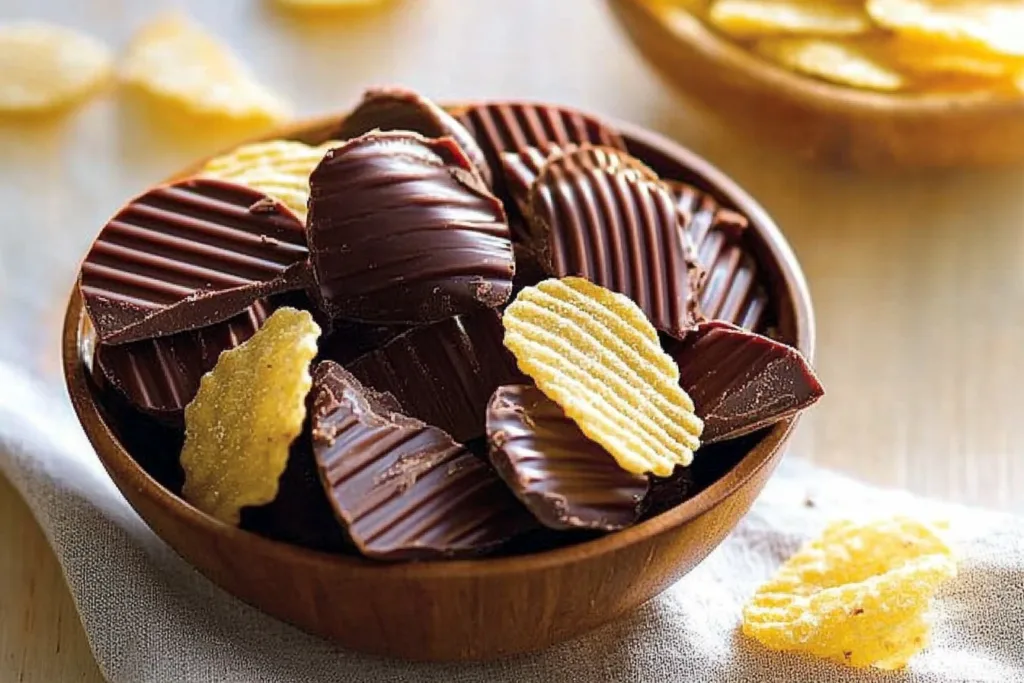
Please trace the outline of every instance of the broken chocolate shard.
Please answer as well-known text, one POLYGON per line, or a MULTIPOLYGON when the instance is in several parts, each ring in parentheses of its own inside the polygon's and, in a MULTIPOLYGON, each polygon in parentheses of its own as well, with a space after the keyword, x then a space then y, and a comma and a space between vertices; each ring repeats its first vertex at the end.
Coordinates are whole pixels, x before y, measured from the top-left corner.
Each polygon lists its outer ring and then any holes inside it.
POLYGON ((308 230, 315 285, 312 292, 323 311, 333 319, 388 325, 423 324, 502 305, 511 293, 514 260, 507 221, 501 202, 492 195, 461 150, 449 137, 431 141, 415 133, 368 133, 328 152, 311 176, 308 230))
POLYGON ((347 369, 366 386, 393 395, 408 415, 445 431, 462 443, 485 435, 484 412, 493 392, 499 386, 523 381, 524 377, 518 369, 514 358, 503 345, 504 331, 498 311, 483 311, 469 316, 462 316, 415 328, 395 338, 379 349, 348 364, 347 369))
MULTIPOLYGON (((693 473, 690 467, 676 466, 671 474, 667 477, 660 477, 650 476, 650 488, 642 503, 641 510, 641 517, 647 519, 660 514, 677 506, 691 496, 695 487, 693 473)), ((705 457, 705 453, 701 450, 701 458, 705 457)))
POLYGON ((262 325, 273 310, 272 304, 262 300, 256 302, 240 315, 211 326, 167 336, 116 345, 98 344, 93 361, 106 381, 120 392, 135 409, 174 424, 181 424, 183 409, 195 397, 202 376, 214 368, 221 352, 234 348, 249 339, 262 325))
POLYGON ((560 146, 590 144, 626 150, 625 142, 618 132, 594 117, 569 108, 543 104, 515 102, 493 102, 469 106, 456 115, 479 143, 491 167, 496 186, 502 185, 499 181, 503 176, 501 154, 505 152, 521 153, 531 147, 543 149, 550 145, 560 146))
POLYGON ((657 329, 681 339, 699 316, 696 290, 702 275, 680 222, 681 215, 667 186, 652 178, 653 173, 621 152, 590 147, 580 149, 549 159, 531 189, 529 218, 537 244, 535 248, 551 277, 579 276, 629 297, 640 306, 657 329))
POLYGON ((212 179, 196 178, 152 189, 128 203, 103 229, 83 262, 78 282, 87 310, 102 343, 125 343, 209 326, 240 314, 255 301, 272 294, 306 287, 308 274, 304 223, 283 205, 250 188, 212 179))
POLYGON ((648 477, 627 472, 598 444, 588 439, 560 407, 533 385, 501 386, 494 394, 487 408, 486 424, 492 465, 516 496, 542 524, 553 529, 585 529, 612 531, 628 527, 636 521, 640 513, 640 504, 648 489, 648 477))
POLYGON ((680 384, 694 402, 697 415, 705 421, 701 441, 708 444, 745 435, 792 416, 813 404, 823 395, 824 391, 813 370, 800 352, 784 344, 721 321, 703 322, 682 341, 667 350, 680 368, 680 384))
POLYGON ((466 127, 446 111, 427 98, 412 90, 400 87, 371 88, 365 92, 361 101, 341 124, 337 136, 342 139, 356 138, 374 130, 391 131, 411 131, 429 138, 453 137, 487 184, 491 183, 491 169, 481 147, 466 127))
POLYGON ((313 447, 321 479, 336 516, 359 551, 367 557, 382 560, 423 560, 475 556, 495 551, 516 536, 536 527, 534 520, 488 465, 442 431, 394 411, 395 404, 364 388, 358 380, 332 361, 320 362, 314 373, 312 421, 313 447))
POLYGON ((749 226, 749 221, 739 213, 723 207, 711 196, 686 183, 670 182, 680 210, 684 214, 686 230, 696 248, 696 259, 706 274, 703 283, 699 288, 699 308, 705 318, 729 321, 752 331, 762 331, 768 312, 768 298, 756 261, 743 244, 744 235, 749 226))

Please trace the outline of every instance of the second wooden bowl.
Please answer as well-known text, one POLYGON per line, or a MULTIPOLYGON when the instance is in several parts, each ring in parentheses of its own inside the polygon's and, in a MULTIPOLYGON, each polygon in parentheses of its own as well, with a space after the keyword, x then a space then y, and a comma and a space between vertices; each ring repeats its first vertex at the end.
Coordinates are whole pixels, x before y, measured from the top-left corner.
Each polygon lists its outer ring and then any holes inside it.
POLYGON ((836 165, 868 168, 977 166, 1014 163, 1024 159, 1024 94, 1017 96, 986 93, 892 94, 856 90, 796 74, 755 55, 710 29, 698 18, 664 0, 607 0, 613 14, 641 54, 674 86, 744 133, 762 138, 801 157, 836 165))
MULTIPOLYGON (((446 562, 389 564, 317 552, 268 539, 222 523, 194 509, 151 477, 139 464, 148 453, 130 453, 113 428, 88 371, 92 354, 92 337, 78 292, 70 298, 63 333, 64 370, 70 395, 85 432, 110 475, 127 500, 156 533, 202 573, 234 596, 276 617, 356 650, 417 660, 482 660, 538 650, 587 632, 646 602, 684 575, 718 545, 746 513, 780 459, 796 420, 782 422, 760 437, 747 441, 730 469, 685 503, 634 527, 577 545, 519 556, 446 562)), ((751 218, 750 247, 764 275, 773 310, 773 326, 778 336, 810 356, 813 351, 813 320, 808 293, 797 262, 776 226, 752 198, 701 158, 662 137, 618 123, 634 153, 661 172, 694 183, 751 218)), ((273 135, 319 143, 336 119, 323 118, 273 135)))

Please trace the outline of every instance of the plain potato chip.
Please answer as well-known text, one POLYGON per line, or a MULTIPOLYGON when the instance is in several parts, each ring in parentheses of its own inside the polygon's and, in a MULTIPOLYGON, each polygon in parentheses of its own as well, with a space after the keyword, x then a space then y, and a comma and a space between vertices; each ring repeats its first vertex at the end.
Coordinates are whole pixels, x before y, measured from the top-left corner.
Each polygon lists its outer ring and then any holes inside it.
POLYGON ((328 150, 342 143, 333 140, 314 146, 291 140, 273 140, 264 142, 243 145, 228 153, 211 159, 199 172, 203 175, 243 184, 258 190, 279 200, 305 220, 309 195, 309 177, 312 171, 320 162, 328 150))
POLYGON ((711 5, 707 19, 721 31, 740 38, 749 38, 783 34, 830 36, 845 36, 867 34, 874 28, 871 21, 860 4, 839 0, 717 0, 711 5))
POLYGON ((957 574, 952 551, 934 525, 902 517, 868 523, 836 522, 829 526, 818 540, 811 541, 780 567, 775 576, 759 588, 743 610, 743 632, 772 649, 801 651, 855 666, 874 666, 878 668, 898 668, 927 644, 929 629, 926 614, 938 586, 957 574))
POLYGON ((104 44, 93 38, 71 29, 50 24, 34 22, 20 22, 0 26, 0 113, 36 112, 59 109, 83 100, 109 80, 113 67, 113 54, 104 44))
POLYGON ((978 79, 996 79, 1007 78, 1024 70, 1024 60, 1008 58, 972 50, 959 49, 948 46, 937 46, 931 42, 898 37, 885 43, 883 47, 884 53, 895 66, 919 76, 929 77, 960 76, 978 79))
POLYGON ((942 50, 944 43, 956 47, 972 48, 1008 56, 1024 57, 1024 3, 1019 0, 867 0, 866 8, 871 18, 881 26, 906 35, 935 42, 937 50, 942 50))
POLYGON ((121 64, 120 75, 123 82, 153 97, 174 105, 185 113, 231 121, 250 123, 273 124, 288 118, 290 109, 283 101, 258 84, 250 73, 229 50, 199 26, 179 14, 167 14, 142 28, 132 41, 121 64))
POLYGON ((521 291, 503 315, 504 342, 516 358, 520 369, 579 426, 586 436, 604 447, 626 471, 668 476, 676 465, 690 465, 704 425, 695 414, 693 403, 679 384, 679 369, 661 348, 657 333, 640 308, 630 299, 578 277, 547 280, 521 291))
POLYGON ((785 37, 764 39, 755 44, 756 51, 783 66, 796 71, 838 84, 879 91, 897 91, 906 88, 909 82, 901 73, 889 67, 864 47, 853 42, 814 38, 785 37))
POLYGON ((287 9, 305 10, 312 11, 332 11, 350 9, 366 9, 386 4, 390 0, 275 0, 278 5, 287 9))
POLYGON ((311 387, 310 363, 316 354, 320 330, 309 312, 283 307, 274 312, 250 339, 233 349, 222 353, 212 371, 203 376, 196 397, 185 408, 185 440, 180 459, 185 475, 182 497, 198 509, 228 524, 237 525, 242 507, 267 504, 276 497, 280 477, 287 463, 290 444, 301 432, 306 413, 305 398, 311 387))

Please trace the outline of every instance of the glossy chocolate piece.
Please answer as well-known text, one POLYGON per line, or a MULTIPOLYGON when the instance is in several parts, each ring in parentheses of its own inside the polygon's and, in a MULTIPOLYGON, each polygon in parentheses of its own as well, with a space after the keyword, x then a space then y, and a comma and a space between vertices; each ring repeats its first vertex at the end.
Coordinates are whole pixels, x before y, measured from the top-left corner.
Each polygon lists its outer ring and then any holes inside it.
POLYGON ((427 98, 412 90, 400 87, 368 88, 360 102, 341 124, 336 137, 343 139, 355 138, 374 130, 391 131, 411 131, 429 138, 451 137, 455 140, 486 182, 491 183, 491 169, 481 148, 471 133, 449 113, 427 98))
POLYGON ((594 147, 575 150, 550 159, 532 186, 529 217, 538 253, 549 274, 555 277, 580 276, 630 298, 640 306, 657 329, 681 339, 698 317, 696 290, 702 275, 680 222, 680 214, 671 191, 624 153, 594 147))
POLYGON ((87 311, 102 342, 125 343, 209 326, 242 313, 255 301, 274 293, 304 288, 308 275, 304 223, 283 205, 254 190, 218 180, 196 178, 153 189, 129 202, 103 229, 82 264, 79 283, 87 311))
POLYGON ((492 465, 516 496, 542 524, 553 529, 585 529, 612 531, 630 526, 639 518, 641 501, 648 490, 648 477, 624 471, 601 446, 587 438, 561 408, 536 387, 528 385, 501 386, 494 394, 487 408, 486 424, 492 465))
MULTIPOLYGON (((692 495, 695 487, 693 473, 690 467, 676 466, 669 477, 660 477, 650 476, 650 487, 641 505, 641 518, 650 518, 675 507, 684 501, 692 495)), ((700 453, 701 460, 707 456, 703 449, 700 453)))
POLYGON ((222 351, 232 349, 250 338, 262 325, 273 309, 272 305, 264 301, 257 301, 240 315, 208 327, 168 336, 115 345, 98 344, 93 361, 108 383, 119 391, 135 409, 173 423, 180 425, 184 407, 194 398, 203 375, 213 369, 222 351))
POLYGON ((473 556, 495 551, 511 539, 536 525, 531 517, 488 465, 441 430, 396 412, 395 400, 362 387, 358 380, 333 362, 320 362, 314 373, 312 424, 313 447, 321 479, 337 517, 360 552, 370 558, 385 560, 422 560, 473 556))
POLYGON ((619 132, 592 116, 567 108, 552 105, 517 102, 494 102, 474 105, 464 108, 456 115, 479 143, 490 165, 500 196, 504 193, 501 154, 505 152, 522 152, 529 148, 543 149, 550 145, 562 146, 588 143, 622 149, 627 148, 619 132))
POLYGON ((694 402, 697 414, 705 421, 701 439, 703 445, 734 438, 763 428, 794 415, 817 401, 825 393, 812 368, 798 351, 781 343, 721 321, 710 321, 701 324, 682 341, 667 350, 680 367, 680 383, 694 402))
POLYGON ((762 331, 768 310, 768 297, 755 259, 743 244, 744 234, 749 226, 748 220, 737 212, 721 207, 713 197, 685 183, 669 182, 681 211, 687 216, 686 229, 696 248, 697 259, 706 273, 699 297, 700 310, 706 318, 724 320, 753 331, 762 331))
POLYGON ((485 410, 492 394, 499 386, 524 381, 514 358, 503 345, 504 330, 497 311, 484 311, 472 315, 453 318, 432 325, 415 328, 397 337, 378 350, 360 357, 345 367, 366 386, 393 395, 405 413, 450 434, 461 443, 485 435, 485 410))
POLYGON ((491 194, 459 147, 451 139, 429 140, 415 133, 384 132, 367 134, 329 152, 311 175, 308 229, 315 284, 313 295, 330 318, 385 325, 423 324, 504 304, 511 292, 514 263, 508 226, 501 202, 491 194))

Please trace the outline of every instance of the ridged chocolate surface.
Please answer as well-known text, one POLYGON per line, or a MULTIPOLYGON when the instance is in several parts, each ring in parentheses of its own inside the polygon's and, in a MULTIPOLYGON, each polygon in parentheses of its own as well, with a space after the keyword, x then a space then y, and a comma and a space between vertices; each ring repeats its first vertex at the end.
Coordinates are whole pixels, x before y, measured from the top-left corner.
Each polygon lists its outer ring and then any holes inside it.
POLYGON ((194 398, 203 374, 213 369, 221 352, 235 347, 247 340, 258 330, 272 311, 272 306, 264 301, 257 301, 240 315, 208 327, 167 336, 116 345, 97 345, 94 361, 106 380, 114 387, 138 410, 175 422, 181 422, 183 408, 194 398))
POLYGON ((517 535, 535 526, 531 517, 487 464, 440 430, 395 412, 393 403, 370 392, 337 364, 325 361, 317 366, 314 376, 312 424, 313 446, 321 478, 332 506, 356 547, 367 557, 384 560, 419 560, 471 556, 493 551, 517 535))
POLYGON ((204 327, 239 314, 257 299, 275 293, 305 286, 307 253, 303 222, 282 205, 251 189, 212 179, 193 179, 155 188, 131 201, 105 226, 83 262, 79 280, 86 307, 102 342, 122 343, 204 327))
POLYGON ((492 394, 499 386, 524 381, 514 359, 503 345, 504 331, 497 311, 484 311, 468 316, 461 316, 411 330, 397 337, 378 350, 362 356, 346 366, 362 383, 378 391, 393 394, 406 414, 445 431, 462 443, 485 435, 485 410, 492 394))
POLYGON ((707 444, 744 435, 775 423, 794 414, 816 402, 825 392, 810 366, 800 353, 792 348, 768 338, 720 321, 709 321, 701 324, 677 346, 667 349, 680 367, 680 383, 694 402, 697 414, 705 421, 701 442, 707 444))
POLYGON ((491 194, 459 147, 450 139, 428 140, 414 133, 369 133, 329 152, 312 174, 308 226, 317 297, 322 309, 333 318, 384 324, 427 323, 505 303, 511 291, 514 266, 509 230, 501 202, 491 194))
POLYGON ((429 138, 452 137, 481 174, 485 182, 491 183, 491 169, 479 144, 466 127, 438 105, 415 91, 399 87, 371 88, 365 92, 361 101, 342 123, 337 134, 340 139, 349 139, 358 137, 373 130, 404 130, 419 133, 429 138))
POLYGON ((648 490, 648 478, 624 471, 601 446, 587 438, 561 408, 533 385, 501 386, 494 394, 487 408, 486 424, 492 464, 514 493, 542 524, 552 529, 588 529, 611 531, 627 527, 637 521, 641 501, 648 490))
POLYGON ((705 272, 705 278, 699 294, 700 309, 705 318, 725 320, 757 332, 763 327, 768 307, 768 295, 761 280, 756 261, 743 245, 743 234, 749 226, 747 219, 739 213, 720 207, 714 198, 687 184, 670 182, 681 211, 687 216, 687 231, 696 247, 697 259, 705 272))
POLYGON ((620 134, 594 117, 566 108, 551 105, 515 102, 475 104, 461 111, 457 117, 473 135, 480 144, 490 164, 495 178, 501 178, 502 166, 500 155, 504 152, 521 152, 531 147, 543 149, 550 144, 558 146, 587 143, 625 149, 625 144, 620 134))
POLYGON ((536 239, 543 243, 538 251, 550 274, 556 277, 576 275, 629 297, 642 308, 656 328, 681 339, 697 317, 696 285, 701 273, 682 227, 675 199, 667 186, 654 180, 646 173, 597 148, 582 148, 548 160, 532 188, 529 217, 536 239), (608 158, 604 163, 594 163, 594 154, 602 154, 608 158))

